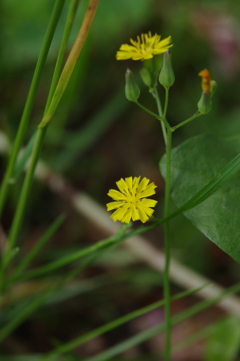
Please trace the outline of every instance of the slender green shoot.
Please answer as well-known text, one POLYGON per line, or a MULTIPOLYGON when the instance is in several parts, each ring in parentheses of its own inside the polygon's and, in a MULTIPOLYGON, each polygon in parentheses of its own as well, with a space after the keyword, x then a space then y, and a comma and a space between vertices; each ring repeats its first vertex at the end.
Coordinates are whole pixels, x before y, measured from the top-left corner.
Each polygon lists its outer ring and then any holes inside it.
MULTIPOLYGON (((165 264, 164 273, 164 297, 166 301, 164 311, 165 309, 165 322, 166 326, 165 335, 165 340, 164 361, 170 361, 171 357, 171 316, 170 293, 170 279, 169 274, 171 253, 170 236, 170 226, 168 220, 164 225, 165 264)), ((172 141, 172 133, 171 129, 167 128, 166 156, 166 166, 165 189, 164 212, 164 217, 169 217, 170 207, 171 185, 171 163, 172 141)), ((168 98, 169 90, 167 87, 165 90, 165 101, 163 117, 166 120, 166 116, 168 104, 168 98)))
MULTIPOLYGON (((5 326, 0 330, 0 342, 4 340, 7 336, 32 314, 40 307, 41 307, 48 298, 58 289, 62 287, 65 283, 69 281, 82 271, 93 262, 97 259, 103 254, 109 250, 105 249, 96 252, 95 254, 92 254, 88 257, 79 265, 75 267, 63 277, 57 280, 55 285, 53 284, 49 290, 47 290, 39 295, 28 305, 15 317, 5 326)), ((113 245, 110 245, 110 249, 111 247, 113 245)))
POLYGON ((29 194, 36 165, 39 158, 47 126, 55 111, 63 94, 72 74, 91 26, 96 10, 97 5, 99 0, 90 0, 89 5, 86 11, 85 16, 76 40, 71 51, 65 66, 60 77, 59 82, 52 98, 50 105, 42 122, 38 129, 36 138, 30 160, 30 164, 26 175, 21 193, 10 231, 9 237, 4 255, 0 278, 1 285, 2 283, 3 274, 9 262, 8 254, 15 244, 16 243, 21 226, 26 205, 29 194))
POLYGON ((43 43, 37 63, 34 73, 29 92, 27 98, 23 113, 15 140, 13 146, 7 168, 4 177, 2 181, 0 192, 0 218, 2 213, 7 197, 10 185, 12 181, 12 176, 16 160, 24 139, 33 105, 36 94, 40 80, 47 56, 50 47, 55 31, 65 0, 56 0, 53 8, 51 16, 43 43))
POLYGON ((11 283, 19 277, 28 266, 36 257, 40 252, 45 245, 61 225, 65 219, 65 215, 60 215, 51 225, 46 231, 43 235, 36 243, 32 249, 26 255, 14 270, 9 280, 9 283, 11 283))
POLYGON ((43 119, 39 125, 39 127, 45 127, 49 123, 53 116, 56 110, 72 74, 82 50, 83 46, 85 42, 93 20, 96 12, 97 7, 99 0, 90 0, 80 29, 75 42, 69 55, 60 77, 56 88, 53 95, 49 106, 45 115, 43 119))
MULTIPOLYGON (((67 343, 58 347, 54 350, 40 359, 39 361, 45 361, 50 360, 57 355, 62 354, 68 352, 86 342, 92 339, 118 327, 144 314, 164 305, 166 300, 163 300, 155 302, 149 305, 132 312, 113 321, 104 325, 99 327, 96 329, 74 339, 67 343)), ((209 283, 198 288, 193 289, 181 292, 171 297, 171 301, 188 296, 189 295, 197 292, 205 287, 209 285, 209 283)))
POLYGON ((171 128, 172 132, 173 132, 177 129, 190 122, 200 116, 203 115, 201 112, 197 111, 194 115, 186 120, 171 128))
MULTIPOLYGON (((162 117, 163 115, 162 107, 161 105, 161 101, 158 93, 157 86, 154 86, 153 90, 153 94, 156 101, 158 112, 159 116, 162 117)), ((167 140, 167 133, 166 128, 169 128, 167 127, 166 127, 165 123, 162 122, 164 121, 160 121, 161 126, 164 140, 166 146, 167 140)))
MULTIPOLYGON (((136 335, 127 339, 127 340, 120 343, 92 357, 87 358, 83 361, 106 361, 111 359, 129 349, 146 341, 164 331, 165 331, 165 323, 155 326, 136 335)), ((240 291, 240 283, 238 283, 224 291, 218 296, 214 298, 207 300, 202 301, 193 306, 177 315, 172 318, 172 325, 176 325, 195 315, 208 308, 216 304, 227 296, 236 293, 240 291)))
MULTIPOLYGON (((44 114, 45 114, 50 104, 60 76, 67 47, 68 42, 72 27, 80 0, 71 0, 64 30, 62 38, 56 63, 54 70, 50 87, 45 107, 44 114)), ((17 160, 14 168, 13 177, 12 176, 14 182, 19 177, 23 170, 26 163, 29 158, 33 148, 36 137, 37 130, 32 136, 22 154, 19 160, 17 160)))

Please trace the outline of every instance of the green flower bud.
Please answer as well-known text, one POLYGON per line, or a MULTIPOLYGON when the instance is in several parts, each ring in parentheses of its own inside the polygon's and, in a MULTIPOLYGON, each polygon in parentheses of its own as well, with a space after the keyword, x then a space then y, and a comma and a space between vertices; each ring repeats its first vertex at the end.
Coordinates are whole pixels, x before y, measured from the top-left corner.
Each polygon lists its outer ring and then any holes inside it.
POLYGON ((212 80, 210 82, 211 87, 210 88, 210 92, 211 98, 212 98, 217 88, 217 84, 216 81, 212 80))
POLYGON ((147 68, 143 68, 140 70, 140 74, 143 82, 147 87, 151 87, 152 82, 151 75, 148 69, 147 68))
POLYGON ((140 95, 140 90, 136 83, 134 79, 133 74, 130 69, 127 69, 125 76, 126 81, 125 90, 125 94, 126 98, 130 101, 136 102, 140 95))
POLYGON ((206 114, 209 113, 212 107, 211 95, 210 93, 206 93, 203 91, 200 99, 198 103, 198 109, 202 114, 206 114))
POLYGON ((159 79, 160 84, 164 86, 165 88, 169 88, 173 85, 175 80, 175 76, 172 67, 171 60, 171 56, 169 52, 167 50, 164 54, 163 59, 163 64, 162 68, 160 72, 159 79))

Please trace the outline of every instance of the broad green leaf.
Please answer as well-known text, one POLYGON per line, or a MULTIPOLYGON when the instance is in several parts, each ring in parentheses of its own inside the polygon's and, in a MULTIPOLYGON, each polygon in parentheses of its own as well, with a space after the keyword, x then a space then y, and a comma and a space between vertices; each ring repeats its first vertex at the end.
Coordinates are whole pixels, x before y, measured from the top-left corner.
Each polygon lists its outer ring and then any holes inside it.
MULTIPOLYGON (((172 170, 171 193, 172 199, 179 208, 210 182, 210 180, 214 177, 235 157, 240 153, 240 136, 226 139, 222 139, 210 134, 205 134, 191 138, 173 150, 172 155, 172 170)), ((240 201, 240 174, 238 172, 225 184, 201 203, 194 207, 184 213, 200 231, 221 248, 225 252, 238 262, 240 262, 240 201)), ((165 155, 160 162, 161 173, 165 176, 165 155)), ((231 166, 228 173, 231 174, 231 166)))
POLYGON ((205 361, 230 361, 235 360, 235 357, 239 348, 240 336, 240 319, 231 317, 220 323, 222 324, 217 324, 215 331, 211 336, 206 344, 205 361))

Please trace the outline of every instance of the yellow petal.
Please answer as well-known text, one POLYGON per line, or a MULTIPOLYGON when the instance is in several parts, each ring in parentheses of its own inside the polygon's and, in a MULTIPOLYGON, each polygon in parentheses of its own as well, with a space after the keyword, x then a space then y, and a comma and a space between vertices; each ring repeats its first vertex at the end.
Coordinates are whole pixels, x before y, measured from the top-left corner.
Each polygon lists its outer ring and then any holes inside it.
POLYGON ((154 183, 151 183, 151 184, 147 186, 145 190, 141 192, 142 193, 137 192, 137 197, 135 197, 139 199, 143 198, 148 197, 156 193, 154 189, 157 187, 154 183))
POLYGON ((129 224, 127 223, 130 223, 132 215, 132 211, 130 207, 125 213, 121 220, 121 222, 129 224))
POLYGON ((107 206, 107 211, 111 211, 112 210, 120 207, 124 205, 126 203, 123 201, 114 201, 116 202, 111 202, 105 205, 107 206))
POLYGON ((137 207, 140 219, 142 223, 145 223, 149 218, 142 209, 143 208, 139 207, 139 204, 137 207))
POLYGON ((161 48, 173 46, 174 45, 169 45, 171 42, 171 36, 168 37, 164 39, 159 42, 158 43, 156 46, 156 48, 161 48))
POLYGON ((127 187, 130 192, 131 193, 132 193, 133 179, 132 177, 127 177, 129 178, 125 178, 125 180, 127 187))
POLYGON ((109 190, 108 194, 107 192, 108 196, 109 196, 115 200, 124 200, 126 201, 127 199, 125 195, 116 190, 110 189, 112 190, 109 190))
POLYGON ((130 195, 128 187, 125 181, 121 178, 120 180, 116 182, 117 185, 119 189, 122 193, 126 195, 130 195))
POLYGON ((133 221, 140 220, 139 212, 138 211, 135 206, 132 206, 132 217, 133 221))
POLYGON ((148 216, 151 216, 154 212, 155 211, 151 208, 149 208, 145 206, 141 203, 139 202, 137 206, 138 210, 140 211, 140 210, 145 214, 148 216))
POLYGON ((132 192, 132 196, 135 197, 136 195, 137 189, 139 185, 139 182, 141 177, 140 176, 138 177, 134 177, 133 181, 132 192))
POLYGON ((150 180, 144 177, 141 181, 138 188, 137 192, 138 194, 144 190, 145 190, 150 180))
POLYGON ((127 205, 126 205, 122 207, 117 209, 110 217, 115 221, 118 221, 116 220, 122 221, 122 219, 124 216, 129 206, 127 205))
POLYGON ((139 202, 146 207, 155 207, 155 206, 157 203, 157 201, 150 199, 143 199, 140 201, 139 202))

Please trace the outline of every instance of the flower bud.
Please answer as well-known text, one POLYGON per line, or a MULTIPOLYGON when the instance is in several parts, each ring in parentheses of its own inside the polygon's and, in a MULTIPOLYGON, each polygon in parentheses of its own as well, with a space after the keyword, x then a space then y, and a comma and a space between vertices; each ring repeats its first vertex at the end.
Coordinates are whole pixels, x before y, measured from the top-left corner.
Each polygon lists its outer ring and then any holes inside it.
POLYGON ((175 76, 172 67, 171 60, 171 56, 169 52, 167 51, 166 51, 163 56, 163 64, 162 68, 160 72, 159 79, 160 84, 164 86, 167 89, 171 87, 174 83, 175 79, 175 76))
POLYGON ((152 82, 151 75, 148 69, 144 67, 144 68, 141 69, 140 72, 141 77, 143 82, 147 87, 151 87, 152 82))
POLYGON ((140 95, 140 90, 136 83, 134 79, 133 74, 130 69, 127 69, 125 76, 126 81, 125 90, 125 94, 126 98, 130 101, 136 102, 140 95))
POLYGON ((198 103, 198 109, 202 114, 206 114, 209 113, 212 107, 211 94, 203 91, 200 99, 198 103))
POLYGON ((197 74, 201 77, 202 77, 202 84, 201 82, 202 89, 204 93, 209 93, 211 88, 211 77, 210 72, 206 69, 203 70, 197 74))
POLYGON ((216 81, 212 80, 210 82, 211 87, 210 88, 211 99, 212 98, 217 88, 217 84, 216 81))

